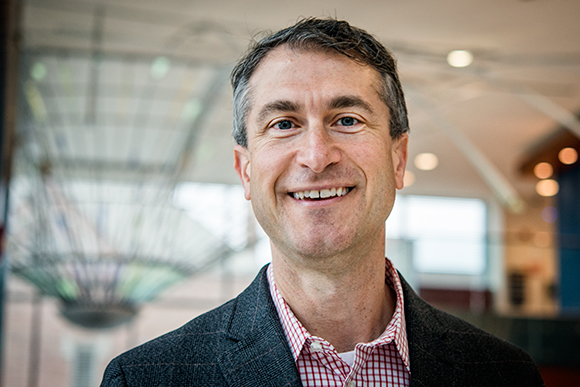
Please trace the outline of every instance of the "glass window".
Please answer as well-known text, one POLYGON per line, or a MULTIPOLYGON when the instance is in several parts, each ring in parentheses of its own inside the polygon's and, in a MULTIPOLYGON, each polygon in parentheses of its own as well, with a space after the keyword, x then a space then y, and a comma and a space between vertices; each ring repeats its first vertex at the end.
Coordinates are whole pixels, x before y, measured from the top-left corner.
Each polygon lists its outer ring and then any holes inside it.
POLYGON ((397 196, 396 203, 392 213, 387 222, 387 235, 389 239, 406 239, 412 241, 413 251, 412 255, 414 268, 419 272, 466 274, 476 275, 485 272, 485 260, 486 208, 484 202, 478 199, 416 196, 397 196))

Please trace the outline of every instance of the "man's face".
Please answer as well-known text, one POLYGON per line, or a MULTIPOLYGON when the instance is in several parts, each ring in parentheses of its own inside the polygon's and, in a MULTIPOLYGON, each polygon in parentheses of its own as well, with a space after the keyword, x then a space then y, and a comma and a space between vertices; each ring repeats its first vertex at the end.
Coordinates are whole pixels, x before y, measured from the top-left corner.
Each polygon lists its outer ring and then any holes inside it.
POLYGON ((379 75, 374 69, 359 64, 339 54, 310 51, 297 52, 281 46, 268 54, 251 77, 252 106, 247 118, 248 147, 235 146, 235 166, 244 186, 246 199, 251 199, 256 218, 271 239, 274 256, 278 251, 286 256, 326 257, 343 252, 365 251, 371 244, 384 243, 384 223, 393 206, 396 187, 402 189, 407 153, 407 134, 396 140, 391 139, 389 129, 389 110, 379 95, 379 75))

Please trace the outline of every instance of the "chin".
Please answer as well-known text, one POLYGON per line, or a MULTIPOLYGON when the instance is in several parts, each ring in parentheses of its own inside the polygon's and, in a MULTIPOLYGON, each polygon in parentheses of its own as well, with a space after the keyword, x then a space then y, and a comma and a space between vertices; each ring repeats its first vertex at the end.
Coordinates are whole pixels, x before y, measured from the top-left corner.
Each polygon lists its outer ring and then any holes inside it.
POLYGON ((340 254, 348 250, 351 245, 350 238, 343 237, 335 238, 330 238, 326 235, 319 238, 310 238, 307 240, 296 241, 294 244, 294 250, 299 255, 305 258, 314 259, 318 260, 332 257, 340 254))

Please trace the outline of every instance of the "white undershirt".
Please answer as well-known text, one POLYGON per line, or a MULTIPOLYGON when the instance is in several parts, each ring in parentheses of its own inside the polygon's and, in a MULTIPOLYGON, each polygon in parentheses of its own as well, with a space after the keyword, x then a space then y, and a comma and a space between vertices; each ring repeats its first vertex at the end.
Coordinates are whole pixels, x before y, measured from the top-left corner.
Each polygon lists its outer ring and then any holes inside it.
POLYGON ((352 351, 341 353, 338 354, 341 358, 344 361, 351 367, 353 366, 355 358, 355 352, 354 350, 352 351))

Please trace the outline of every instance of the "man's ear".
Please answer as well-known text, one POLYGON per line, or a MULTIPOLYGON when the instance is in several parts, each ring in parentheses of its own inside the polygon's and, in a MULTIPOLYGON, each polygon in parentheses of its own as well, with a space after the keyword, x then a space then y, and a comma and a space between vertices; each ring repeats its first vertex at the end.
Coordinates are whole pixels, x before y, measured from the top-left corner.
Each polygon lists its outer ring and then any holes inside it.
POLYGON ((404 175, 407 161, 408 153, 408 134, 404 132, 400 137, 393 141, 392 150, 392 159, 393 163, 395 180, 396 188, 400 190, 404 187, 404 175))
POLYGON ((249 154, 247 148, 240 145, 234 145, 234 167, 239 177, 244 188, 244 195, 247 201, 251 199, 250 194, 250 159, 249 154))

